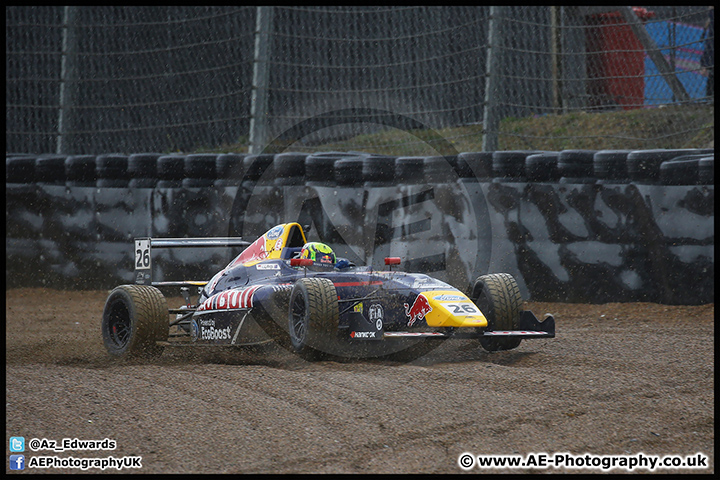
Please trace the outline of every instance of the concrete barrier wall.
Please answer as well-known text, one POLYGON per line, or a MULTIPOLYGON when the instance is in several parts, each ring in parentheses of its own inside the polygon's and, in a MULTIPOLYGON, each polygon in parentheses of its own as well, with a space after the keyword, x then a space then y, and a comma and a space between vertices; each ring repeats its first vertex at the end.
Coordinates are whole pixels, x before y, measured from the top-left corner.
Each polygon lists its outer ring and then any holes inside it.
MULTIPOLYGON (((104 187, 6 183, 6 287, 41 286, 65 289, 111 288, 120 283, 133 283, 133 237, 164 237, 243 236, 250 241, 277 223, 295 221, 312 226, 308 239, 328 242, 338 254, 360 264, 371 264, 383 269, 384 256, 402 256, 404 269, 428 273, 465 290, 478 275, 490 272, 509 272, 516 277, 526 298, 538 301, 590 302, 645 301, 672 304, 701 304, 714 302, 714 185, 664 185, 625 183, 542 183, 486 181, 470 178, 404 185, 324 185, 319 182, 295 185, 277 185, 260 178, 223 186, 156 188, 104 187)), ((239 252, 235 248, 158 250, 154 256, 156 280, 206 280, 239 252)))

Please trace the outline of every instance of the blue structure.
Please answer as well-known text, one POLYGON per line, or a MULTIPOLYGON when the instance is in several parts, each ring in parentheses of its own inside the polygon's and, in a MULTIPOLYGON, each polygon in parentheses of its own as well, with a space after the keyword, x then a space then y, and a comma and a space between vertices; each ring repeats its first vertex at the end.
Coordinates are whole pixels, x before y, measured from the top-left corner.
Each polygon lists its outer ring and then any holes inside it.
MULTIPOLYGON (((705 97, 707 78, 701 75, 700 58, 703 52, 702 28, 695 26, 671 22, 657 22, 646 24, 647 31, 660 49, 668 48, 662 52, 669 64, 674 65, 677 76, 692 99, 697 99, 705 97), (671 50, 674 54, 674 58, 670 56, 671 50), (676 48, 670 50, 670 45, 676 48)), ((645 105, 669 104, 675 101, 671 90, 652 60, 646 54, 645 59, 645 105)))

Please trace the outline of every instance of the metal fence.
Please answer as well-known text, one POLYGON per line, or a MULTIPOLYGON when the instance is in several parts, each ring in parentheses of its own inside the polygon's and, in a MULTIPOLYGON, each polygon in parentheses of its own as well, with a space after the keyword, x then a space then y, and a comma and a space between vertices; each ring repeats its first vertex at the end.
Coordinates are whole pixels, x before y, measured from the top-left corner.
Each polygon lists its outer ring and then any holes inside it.
MULTIPOLYGON (((271 145, 292 146, 293 150, 316 151, 319 144, 345 138, 349 150, 358 135, 388 131, 432 130, 450 144, 471 133, 447 128, 481 124, 483 150, 496 151, 504 134, 499 123, 509 117, 649 108, 665 105, 714 104, 714 93, 708 90, 708 71, 700 64, 707 42, 715 43, 706 26, 708 7, 597 8, 571 6, 441 7, 250 7, 109 6, 105 7, 11 6, 6 7, 6 152, 82 154, 185 151, 245 148, 257 153, 271 145)), ((714 124, 691 122, 695 110, 679 108, 666 113, 677 131, 714 130, 714 124)), ((384 147, 382 135, 365 151, 384 147)), ((429 141, 406 134, 407 144, 429 141)), ((648 131, 650 139, 663 133, 648 131)))

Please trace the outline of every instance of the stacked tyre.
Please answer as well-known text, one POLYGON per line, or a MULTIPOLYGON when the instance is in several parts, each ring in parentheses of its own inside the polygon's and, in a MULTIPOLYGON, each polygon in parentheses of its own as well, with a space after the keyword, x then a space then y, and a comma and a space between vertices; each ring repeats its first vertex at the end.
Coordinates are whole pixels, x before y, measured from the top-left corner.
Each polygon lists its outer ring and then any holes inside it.
POLYGON ((706 184, 707 178, 706 172, 701 180, 700 176, 700 161, 703 160, 704 169, 707 169, 708 162, 715 158, 709 157, 705 154, 695 154, 693 155, 683 155, 664 162, 660 166, 660 182, 664 185, 693 185, 706 184))
POLYGON ((181 188, 184 176, 185 165, 184 162, 185 157, 181 155, 163 155, 157 159, 157 175, 158 177, 157 188, 181 188))
POLYGON ((319 187, 326 186, 331 186, 336 184, 335 162, 345 157, 343 155, 339 155, 334 152, 329 152, 325 153, 319 153, 307 156, 304 163, 305 167, 305 177, 306 185, 319 187))
POLYGON ((456 172, 457 162, 457 156, 449 156, 445 157, 441 156, 429 156, 424 158, 423 165, 425 182, 429 184, 451 183, 457 181, 458 177, 456 172))
POLYGON ((272 183, 274 178, 273 173, 273 163, 275 155, 273 154, 252 154, 245 157, 243 161, 244 167, 243 183, 248 185, 265 184, 272 183))
POLYGON ((528 182, 557 182, 560 178, 558 167, 558 159, 560 154, 557 152, 544 152, 527 156, 525 163, 525 171, 528 182))
POLYGON ((470 179, 474 178, 482 182, 490 180, 493 175, 493 152, 462 152, 457 157, 457 167, 461 179, 470 179))
POLYGON ((627 167, 629 179, 634 182, 640 183, 655 184, 660 183, 660 166, 664 162, 680 156, 694 153, 693 149, 652 149, 650 150, 639 150, 629 153, 627 160, 627 167))
POLYGON ((216 174, 217 178, 214 185, 220 187, 233 186, 238 186, 242 183, 242 179, 244 174, 244 160, 247 154, 228 153, 217 155, 216 162, 216 174))
POLYGON ((127 155, 116 153, 98 155, 96 162, 97 180, 95 185, 99 188, 119 188, 128 187, 129 182, 128 165, 128 159, 127 155))
POLYGON ((96 185, 97 181, 96 159, 94 155, 75 155, 69 156, 65 159, 65 170, 66 186, 71 187, 92 187, 96 185))
POLYGON ((526 181, 525 163, 527 156, 543 152, 537 151, 511 150, 509 151, 497 151, 493 152, 492 161, 492 166, 494 181, 499 182, 522 182, 526 181))
POLYGON ((709 156, 700 159, 698 163, 699 172, 699 181, 701 185, 714 185, 714 156, 709 156))
POLYGON ((559 153, 557 166, 560 177, 559 183, 576 183, 593 184, 597 181, 594 177, 594 160, 595 150, 564 150, 559 153))
POLYGON ((382 155, 369 155, 363 158, 362 179, 366 187, 380 187, 395 185, 395 161, 397 157, 382 155))
POLYGON ((334 162, 335 180, 338 186, 342 186, 349 187, 358 185, 362 181, 363 161, 363 156, 355 156, 351 157, 342 158, 334 162))
POLYGON ((140 153, 128 156, 128 172, 130 179, 128 184, 129 188, 154 188, 157 183, 158 171, 157 167, 158 159, 162 155, 158 153, 140 153))
POLYGON ((66 178, 65 173, 65 165, 66 155, 40 155, 35 162, 35 179, 38 184, 55 185, 65 185, 66 178))
POLYGON ((35 171, 36 163, 36 157, 28 155, 17 155, 13 156, 6 156, 6 184, 33 184, 36 180, 36 175, 35 171))
POLYGON ((609 149, 607 150, 601 150, 596 152, 593 158, 593 172, 599 183, 628 183, 627 158, 632 150, 619 150, 609 149))
POLYGON ((305 180, 305 164, 308 154, 295 152, 286 152, 276 155, 273 162, 275 174, 274 184, 280 186, 302 185, 305 180))
POLYGON ((196 188, 212 186, 217 178, 216 167, 217 154, 190 154, 185 157, 184 164, 184 178, 182 182, 183 187, 188 188, 196 188))
POLYGON ((400 182, 407 185, 421 184, 425 182, 424 169, 424 158, 416 156, 405 156, 396 158, 395 163, 395 178, 400 182))

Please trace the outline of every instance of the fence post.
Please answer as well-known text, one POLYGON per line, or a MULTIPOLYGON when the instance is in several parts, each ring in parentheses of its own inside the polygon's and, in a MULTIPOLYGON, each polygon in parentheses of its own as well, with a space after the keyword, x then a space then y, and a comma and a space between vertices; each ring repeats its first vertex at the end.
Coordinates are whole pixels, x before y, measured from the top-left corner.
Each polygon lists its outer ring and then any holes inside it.
POLYGON ((499 112, 497 110, 498 81, 499 51, 499 35, 500 31, 499 27, 500 17, 503 7, 495 6, 490 7, 487 41, 486 65, 485 80, 485 96, 483 114, 483 140, 482 151, 494 151, 498 149, 499 112))
POLYGON ((562 45, 560 29, 561 25, 561 9, 564 7, 550 6, 550 17, 551 21, 550 36, 551 58, 552 82, 553 113, 557 114, 561 112, 562 106, 562 86, 561 84, 563 76, 562 67, 562 45))
POLYGON ((257 7, 253 76, 253 81, 251 93, 250 129, 249 134, 249 154, 258 154, 262 152, 267 142, 268 98, 269 57, 270 51, 271 32, 273 17, 273 7, 257 7))
POLYGON ((78 7, 65 6, 63 23, 60 82, 58 118, 58 127, 56 149, 56 154, 70 153, 67 135, 73 128, 73 110, 76 106, 77 76, 77 33, 76 28, 78 12, 78 7))

